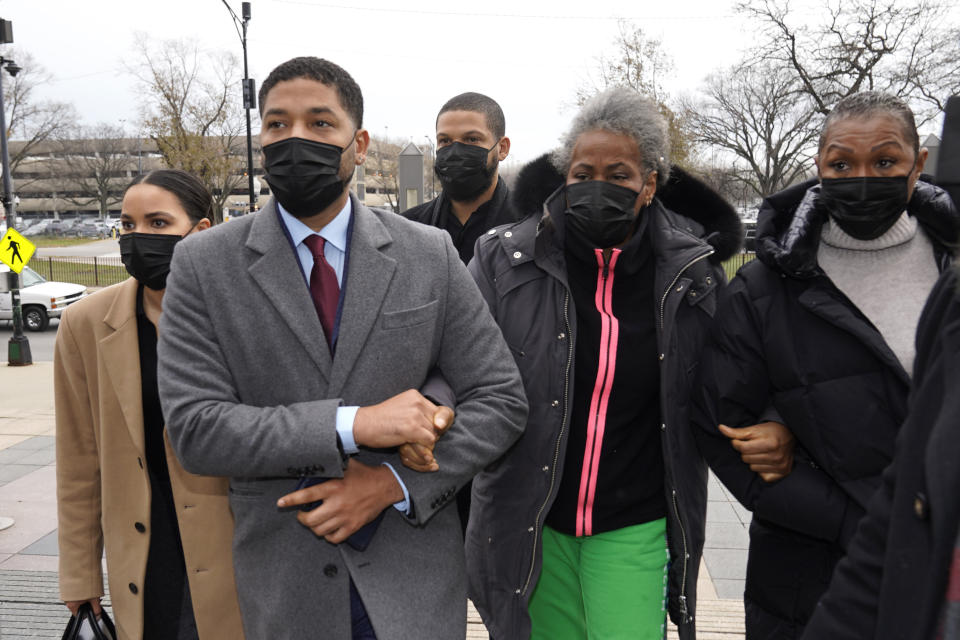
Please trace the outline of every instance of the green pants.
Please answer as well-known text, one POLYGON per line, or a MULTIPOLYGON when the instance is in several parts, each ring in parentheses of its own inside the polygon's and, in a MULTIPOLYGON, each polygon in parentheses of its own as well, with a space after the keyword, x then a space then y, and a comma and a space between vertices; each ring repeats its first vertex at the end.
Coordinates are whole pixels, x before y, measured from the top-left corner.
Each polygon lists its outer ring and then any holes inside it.
POLYGON ((588 537, 576 537, 560 533, 548 527, 543 529, 543 563, 541 575, 529 602, 529 611, 532 622, 532 640, 659 640, 665 637, 668 551, 666 545, 665 518, 588 537))

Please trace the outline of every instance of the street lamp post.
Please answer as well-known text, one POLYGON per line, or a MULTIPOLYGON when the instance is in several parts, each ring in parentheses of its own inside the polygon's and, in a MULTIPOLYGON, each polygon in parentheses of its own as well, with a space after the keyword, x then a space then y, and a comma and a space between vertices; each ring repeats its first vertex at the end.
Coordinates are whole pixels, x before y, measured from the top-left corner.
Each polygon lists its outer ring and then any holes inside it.
MULTIPOLYGON (((10 340, 8 346, 8 365, 23 365, 32 364, 29 343, 23 334, 19 290, 19 275, 10 270, 9 274, 11 295, 13 305, 14 335, 10 340)), ((0 160, 2 164, 3 181, 5 189, 4 200, 8 228, 15 229, 16 223, 15 203, 12 193, 12 179, 9 169, 9 155, 7 144, 5 114, 2 86, 2 72, 0 72, 0 160)), ((13 43, 12 22, 0 19, 0 44, 13 43)), ((0 67, 6 67, 12 77, 21 70, 12 60, 6 61, 0 56, 0 67)), ((0 531, 13 527, 16 521, 8 516, 0 515, 0 531)))
MULTIPOLYGON (((14 366, 33 364, 28 338, 24 335, 20 291, 20 276, 11 269, 8 275, 12 306, 13 334, 8 343, 8 364, 14 366)), ((16 204, 10 167, 3 89, 2 72, 0 72, 0 162, 2 162, 3 202, 6 214, 8 229, 16 229, 16 204)), ((0 56, 0 68, 4 68, 14 78, 21 69, 13 60, 0 56)))
POLYGON ((244 72, 243 89, 243 97, 246 114, 247 160, 247 168, 249 199, 249 213, 255 212, 256 203, 256 193, 254 187, 254 180, 252 146, 251 119, 250 111, 253 107, 256 99, 255 82, 249 78, 247 48, 247 29, 251 16, 251 2, 241 2, 241 17, 237 16, 226 0, 222 0, 231 15, 240 38, 243 51, 244 72))
POLYGON ((436 152, 433 140, 429 135, 424 134, 424 137, 427 141, 430 148, 431 154, 431 199, 436 197, 436 187, 435 183, 436 175, 434 167, 436 159, 436 152))

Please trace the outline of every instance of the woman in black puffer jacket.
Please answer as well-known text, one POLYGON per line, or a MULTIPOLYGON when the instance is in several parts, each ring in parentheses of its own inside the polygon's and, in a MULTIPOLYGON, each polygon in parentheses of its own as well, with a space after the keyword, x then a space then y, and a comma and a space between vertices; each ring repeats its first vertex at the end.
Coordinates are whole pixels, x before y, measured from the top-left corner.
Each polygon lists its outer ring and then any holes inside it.
POLYGON ((898 99, 868 91, 841 101, 825 122, 817 160, 819 178, 769 197, 762 206, 758 224, 758 260, 745 266, 723 294, 714 330, 700 361, 702 387, 694 420, 699 447, 717 476, 753 514, 745 599, 748 639, 799 638, 880 481, 881 471, 891 462, 896 434, 905 417, 914 353, 913 337, 922 306, 939 274, 950 262, 960 226, 957 212, 945 192, 919 179, 927 153, 920 147, 911 111, 898 99), (793 467, 786 476, 760 475, 772 470, 751 457, 751 425, 767 421, 784 425, 785 442, 793 440, 793 467))

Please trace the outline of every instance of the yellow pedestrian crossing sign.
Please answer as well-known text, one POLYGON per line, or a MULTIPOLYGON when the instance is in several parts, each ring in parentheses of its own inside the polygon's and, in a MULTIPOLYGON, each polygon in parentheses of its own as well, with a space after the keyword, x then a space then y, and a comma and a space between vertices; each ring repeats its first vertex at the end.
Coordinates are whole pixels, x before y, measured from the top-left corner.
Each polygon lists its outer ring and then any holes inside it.
POLYGON ((19 274, 29 261, 36 249, 35 245, 19 233, 13 229, 8 229, 6 233, 0 241, 0 261, 10 267, 11 270, 19 274))

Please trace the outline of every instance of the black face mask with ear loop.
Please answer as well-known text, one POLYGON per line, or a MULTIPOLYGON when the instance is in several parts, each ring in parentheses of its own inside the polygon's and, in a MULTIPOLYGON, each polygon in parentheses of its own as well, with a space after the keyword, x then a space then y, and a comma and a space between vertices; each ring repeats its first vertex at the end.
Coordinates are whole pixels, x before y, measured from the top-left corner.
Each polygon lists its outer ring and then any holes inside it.
POLYGON ((882 236, 895 224, 907 207, 909 179, 909 175, 890 177, 827 178, 821 179, 820 202, 835 223, 846 233, 852 237, 863 240, 871 240, 882 236))
POLYGON ((637 217, 634 207, 639 193, 629 188, 598 180, 591 180, 571 184, 565 187, 567 206, 564 220, 565 228, 591 243, 596 248, 604 249, 616 246, 623 242, 633 230, 637 217))
POLYGON ((437 149, 434 167, 435 173, 440 181, 444 192, 451 199, 457 201, 469 201, 479 196, 490 186, 499 163, 498 159, 488 164, 487 160, 489 153, 499 145, 499 141, 491 148, 455 142, 437 149))
MULTIPOLYGON (((350 180, 340 180, 341 155, 350 145, 342 148, 334 145, 296 137, 292 137, 263 146, 264 170, 273 195, 286 211, 298 218, 310 217, 321 212, 340 197, 350 180)), ((350 144, 356 141, 355 131, 350 144)))
POLYGON ((165 289, 167 277, 169 273, 171 260, 176 244, 192 231, 196 224, 184 235, 143 233, 135 232, 120 235, 119 240, 121 259, 128 273, 144 286, 157 291, 165 289))

